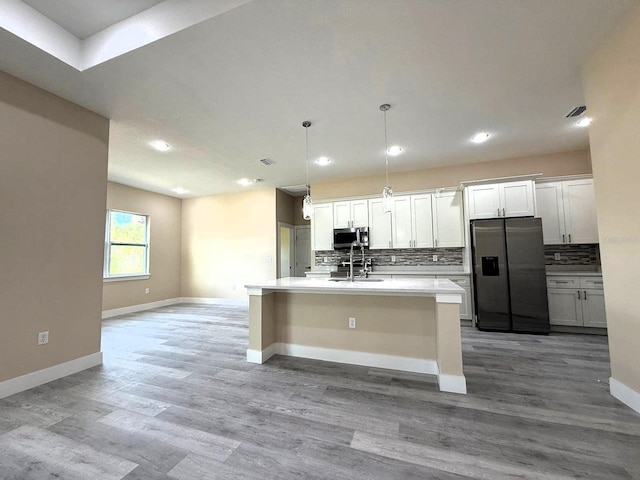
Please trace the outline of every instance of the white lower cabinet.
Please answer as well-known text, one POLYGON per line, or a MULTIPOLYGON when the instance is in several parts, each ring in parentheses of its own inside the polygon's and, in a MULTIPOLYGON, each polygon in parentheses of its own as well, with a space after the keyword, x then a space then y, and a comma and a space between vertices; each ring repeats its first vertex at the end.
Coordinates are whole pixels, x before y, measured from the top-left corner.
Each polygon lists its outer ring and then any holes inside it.
POLYGON ((548 276, 547 281, 550 324, 562 326, 589 327, 606 328, 606 318, 602 277, 554 276, 548 276))

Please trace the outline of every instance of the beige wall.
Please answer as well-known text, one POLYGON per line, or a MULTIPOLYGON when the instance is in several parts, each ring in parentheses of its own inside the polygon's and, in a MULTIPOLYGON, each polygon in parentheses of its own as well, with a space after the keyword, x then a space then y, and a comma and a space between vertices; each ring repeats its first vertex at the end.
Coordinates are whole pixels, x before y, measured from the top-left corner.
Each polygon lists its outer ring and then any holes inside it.
POLYGON ((601 254, 605 292, 612 376, 640 394, 640 298, 637 293, 640 283, 640 206, 639 180, 640 176, 640 65, 640 6, 633 12, 593 56, 584 72, 584 82, 588 113, 594 120, 589 130, 592 157, 601 254))
POLYGON ((309 226, 311 222, 302 218, 302 205, 303 197, 293 197, 283 191, 277 190, 276 193, 276 207, 277 211, 276 216, 278 221, 284 222, 296 226, 309 226))
POLYGON ((181 227, 182 201, 176 198, 146 191, 115 183, 109 182, 107 189, 107 208, 149 215, 150 237, 150 256, 149 260, 150 278, 143 280, 112 281, 104 283, 103 296, 103 310, 107 310, 180 297, 181 273, 180 269, 181 255, 181 227), (145 288, 150 288, 150 294, 145 294, 145 288))
POLYGON ((0 361, 0 381, 5 380, 79 358, 100 351, 102 277, 109 127, 108 120, 17 79, 0 72, 0 361), (38 332, 49 330, 49 344, 36 346, 38 332))
MULTIPOLYGON (((463 181, 541 173, 546 177, 591 173, 591 165, 588 151, 576 151, 536 156, 516 158, 486 162, 389 174, 389 182, 395 192, 410 191, 442 187, 457 186, 463 181)), ((347 179, 322 183, 313 183, 312 188, 313 201, 351 196, 370 195, 380 193, 385 182, 383 175, 347 179)))
POLYGON ((253 191, 196 198, 183 200, 182 219, 182 297, 247 298, 245 284, 262 282, 276 278, 277 257, 276 224, 276 189, 264 189, 253 191))

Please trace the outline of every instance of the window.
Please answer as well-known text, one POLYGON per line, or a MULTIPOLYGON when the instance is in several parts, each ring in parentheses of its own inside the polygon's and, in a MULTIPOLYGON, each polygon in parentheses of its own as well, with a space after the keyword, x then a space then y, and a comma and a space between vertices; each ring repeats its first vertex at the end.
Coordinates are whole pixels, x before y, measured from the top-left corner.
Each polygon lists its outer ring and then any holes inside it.
POLYGON ((148 275, 149 227, 148 216, 144 215, 114 210, 107 210, 104 276, 106 278, 142 275, 148 275))

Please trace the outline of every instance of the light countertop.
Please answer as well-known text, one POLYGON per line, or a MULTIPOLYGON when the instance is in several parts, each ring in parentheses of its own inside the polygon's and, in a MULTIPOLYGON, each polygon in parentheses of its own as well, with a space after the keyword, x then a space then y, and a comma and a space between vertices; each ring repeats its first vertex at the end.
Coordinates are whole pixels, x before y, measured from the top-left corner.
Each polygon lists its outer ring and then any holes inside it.
POLYGON ((274 280, 259 284, 246 285, 249 295, 258 295, 277 291, 297 293, 340 294, 412 296, 449 297, 450 301, 445 303, 461 303, 461 295, 465 290, 449 280, 443 279, 410 278, 388 279, 379 282, 371 281, 343 281, 337 282, 324 278, 309 278, 291 277, 274 280))

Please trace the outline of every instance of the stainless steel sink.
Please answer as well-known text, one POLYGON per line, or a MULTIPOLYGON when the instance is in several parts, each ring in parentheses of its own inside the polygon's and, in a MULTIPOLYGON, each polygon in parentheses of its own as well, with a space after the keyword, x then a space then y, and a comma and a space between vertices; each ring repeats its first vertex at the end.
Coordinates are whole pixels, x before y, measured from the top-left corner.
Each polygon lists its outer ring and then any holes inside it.
MULTIPOLYGON (((381 278, 366 278, 362 277, 364 278, 354 278, 353 282, 381 282, 385 280, 381 278)), ((350 282, 352 281, 348 278, 336 278, 336 277, 328 279, 328 281, 337 282, 350 282)))

